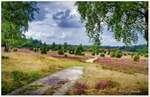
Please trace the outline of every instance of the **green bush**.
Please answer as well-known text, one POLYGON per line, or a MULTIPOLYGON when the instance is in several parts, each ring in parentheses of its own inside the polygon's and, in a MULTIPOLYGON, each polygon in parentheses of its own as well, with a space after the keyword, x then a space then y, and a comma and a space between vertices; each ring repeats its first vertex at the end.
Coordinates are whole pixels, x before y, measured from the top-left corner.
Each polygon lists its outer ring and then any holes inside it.
POLYGON ((120 53, 116 53, 116 58, 121 58, 122 56, 122 54, 120 53))
POLYGON ((16 48, 14 48, 13 51, 15 52, 19 49, 16 48))
POLYGON ((64 55, 64 51, 61 49, 59 49, 58 52, 59 55, 64 55))
POLYGON ((115 55, 116 58, 121 58, 122 56, 122 52, 120 50, 116 50, 115 55))
POLYGON ((34 53, 35 52, 38 52, 38 48, 33 48, 34 53))
POLYGON ((2 54, 2 59, 8 59, 10 57, 6 56, 3 56, 2 54))
POLYGON ((93 51, 92 53, 93 57, 95 54, 93 51))
POLYGON ((115 57, 115 53, 113 52, 111 52, 110 55, 111 57, 115 57))
POLYGON ((139 61, 140 60, 140 56, 138 54, 134 56, 133 60, 135 61, 139 61))
POLYGON ((107 55, 110 55, 110 52, 108 50, 107 55))
POLYGON ((63 55, 66 57, 67 57, 67 54, 63 55))
POLYGON ((124 56, 127 56, 127 53, 124 53, 124 56))
POLYGON ((132 56, 130 57, 133 58, 135 54, 133 53, 128 54, 132 56))
POLYGON ((75 55, 82 55, 83 50, 82 45, 80 45, 76 47, 75 51, 75 55))
POLYGON ((42 47, 40 48, 41 54, 47 54, 48 49, 46 47, 42 47))
POLYGON ((4 50, 5 52, 9 52, 10 51, 9 47, 5 47, 4 50))
POLYGON ((144 57, 148 57, 148 54, 145 54, 144 57))
POLYGON ((105 57, 105 54, 101 53, 100 55, 101 57, 105 57))
POLYGON ((74 54, 74 50, 72 48, 70 51, 69 49, 69 54, 74 54))
POLYGON ((110 54, 111 57, 121 58, 122 56, 122 52, 119 50, 113 50, 110 54))

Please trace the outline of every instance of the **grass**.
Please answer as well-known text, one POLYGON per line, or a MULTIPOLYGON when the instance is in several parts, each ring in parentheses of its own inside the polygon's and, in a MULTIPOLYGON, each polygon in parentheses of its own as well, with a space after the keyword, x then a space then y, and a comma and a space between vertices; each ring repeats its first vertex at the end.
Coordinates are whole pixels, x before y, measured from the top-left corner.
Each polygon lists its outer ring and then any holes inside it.
POLYGON ((83 66, 84 66, 85 63, 82 63, 78 61, 73 60, 61 59, 51 57, 46 55, 42 55, 37 53, 32 52, 28 53, 22 52, 11 52, 9 53, 4 53, 1 55, 9 57, 7 58, 9 59, 3 59, 2 62, 2 94, 6 94, 17 88, 27 84, 39 78, 43 77, 52 73, 63 69, 66 68, 73 66, 78 66, 76 65, 83 66))
MULTIPOLYGON (((90 64, 86 66, 84 70, 84 76, 77 82, 80 83, 84 83, 85 86, 88 87, 83 90, 82 94, 80 92, 82 91, 77 91, 81 94, 80 95, 121 95, 125 94, 125 95, 142 94, 147 95, 148 93, 148 76, 145 74, 143 74, 137 73, 133 75, 126 73, 121 72, 113 70, 103 69, 102 66, 95 64, 90 64), (99 87, 103 87, 102 89, 99 87), (106 82, 108 83, 105 84, 105 82, 106 82), (104 83, 100 83, 101 82, 102 82, 104 83), (105 87, 106 85, 106 89, 105 87)), ((76 92, 73 91, 75 90, 79 90, 78 87, 74 86, 73 88, 69 90, 67 94, 79 94, 76 92)))
MULTIPOLYGON (((62 58, 52 57, 48 54, 53 54, 50 52, 46 55, 42 55, 38 53, 32 52, 27 53, 25 52, 20 52, 16 51, 18 52, 1 53, 4 58, 2 58, 2 94, 6 94, 35 80, 66 68, 73 66, 84 66, 84 73, 82 77, 67 93, 67 94, 71 95, 81 95, 85 94, 90 95, 119 95, 123 94, 127 95, 140 94, 148 95, 148 80, 147 65, 145 65, 129 64, 124 66, 119 63, 116 63, 120 65, 103 65, 100 63, 86 63, 78 60, 74 60, 67 58, 62 58), (129 67, 134 67, 132 68, 129 67)), ((56 90, 51 87, 49 87, 45 94, 51 94, 56 90)), ((38 89, 37 88, 41 86, 34 86, 26 90, 38 89)))

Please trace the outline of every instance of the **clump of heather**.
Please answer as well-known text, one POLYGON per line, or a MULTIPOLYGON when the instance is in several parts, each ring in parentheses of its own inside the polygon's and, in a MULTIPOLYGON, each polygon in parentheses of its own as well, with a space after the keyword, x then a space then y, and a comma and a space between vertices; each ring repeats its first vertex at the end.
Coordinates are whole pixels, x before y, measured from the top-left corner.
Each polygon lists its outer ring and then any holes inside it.
POLYGON ((120 84, 114 81, 108 80, 101 80, 96 84, 95 88, 99 90, 102 90, 106 88, 113 88, 119 85, 120 84))
POLYGON ((74 87, 71 91, 74 93, 72 94, 80 95, 85 94, 85 90, 88 88, 86 84, 85 83, 77 82, 74 87))
POLYGON ((134 56, 133 60, 135 61, 139 61, 140 60, 140 56, 138 54, 134 56))

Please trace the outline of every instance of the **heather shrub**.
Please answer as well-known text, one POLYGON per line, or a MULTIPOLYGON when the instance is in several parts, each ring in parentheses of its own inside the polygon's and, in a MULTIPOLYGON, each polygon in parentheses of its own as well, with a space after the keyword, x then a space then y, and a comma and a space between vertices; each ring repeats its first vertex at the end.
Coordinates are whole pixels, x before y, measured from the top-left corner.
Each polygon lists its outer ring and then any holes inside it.
POLYGON ((83 50, 84 52, 83 47, 81 44, 77 46, 74 53, 76 54, 74 55, 83 55, 83 50))
POLYGON ((4 50, 5 52, 9 52, 10 51, 9 47, 5 47, 4 50))
POLYGON ((113 52, 111 52, 110 55, 111 57, 115 57, 115 53, 113 52))
POLYGON ((73 92, 74 94, 79 95, 85 94, 85 90, 87 89, 87 85, 84 83, 77 82, 74 87, 73 92))
POLYGON ((135 54, 134 53, 130 53, 131 57, 132 58, 133 58, 135 54))
POLYGON ((140 57, 138 54, 134 56, 133 60, 135 61, 139 61, 140 57))
POLYGON ((102 80, 98 82, 95 87, 97 89, 102 89, 109 88, 113 88, 119 85, 120 84, 114 81, 108 80, 102 80))
POLYGON ((2 54, 2 59, 8 59, 10 57, 6 56, 3 56, 2 54))
POLYGON ((110 51, 109 52, 108 50, 107 55, 110 55, 110 51))
POLYGON ((66 57, 67 57, 67 54, 63 55, 66 57))
POLYGON ((69 52, 69 54, 74 54, 74 50, 72 49, 70 49, 69 52))
POLYGON ((34 53, 35 52, 38 52, 38 48, 33 48, 34 53))
POLYGON ((17 48, 14 48, 13 51, 16 52, 17 50, 17 48))
POLYGON ((108 86, 109 88, 113 88, 117 86, 120 86, 118 85, 120 84, 115 81, 109 80, 108 82, 108 86))
POLYGON ((122 56, 122 52, 120 50, 116 50, 115 55, 116 58, 121 58, 122 56))
POLYGON ((48 48, 44 46, 40 48, 41 54, 47 54, 48 49, 46 49, 48 48))
POLYGON ((93 57, 94 55, 96 54, 92 52, 93 57))
POLYGON ((105 57, 105 54, 101 53, 100 55, 101 57, 105 57))
POLYGON ((120 53, 116 53, 116 57, 115 55, 116 58, 121 58, 122 56, 122 54, 120 53))
POLYGON ((124 56, 127 56, 127 53, 124 53, 124 56))
POLYGON ((59 49, 58 52, 59 55, 64 55, 64 51, 61 49, 59 49))
POLYGON ((102 80, 98 82, 95 87, 97 89, 106 89, 104 88, 108 87, 108 81, 104 80, 102 80))
POLYGON ((148 54, 145 54, 144 57, 148 57, 148 54))
POLYGON ((122 52, 119 50, 112 50, 111 54, 109 55, 112 57, 121 58, 122 56, 122 52))

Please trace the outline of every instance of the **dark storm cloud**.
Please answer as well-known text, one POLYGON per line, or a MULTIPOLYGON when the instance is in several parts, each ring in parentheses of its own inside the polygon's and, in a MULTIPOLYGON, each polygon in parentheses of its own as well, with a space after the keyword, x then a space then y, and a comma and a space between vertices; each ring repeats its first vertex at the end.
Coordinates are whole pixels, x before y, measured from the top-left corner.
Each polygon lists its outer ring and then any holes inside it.
POLYGON ((71 15, 71 11, 68 9, 60 12, 56 12, 58 13, 53 14, 53 19, 55 20, 59 27, 66 28, 77 28, 82 27, 82 25, 79 19, 76 19, 78 18, 74 15, 71 15))

